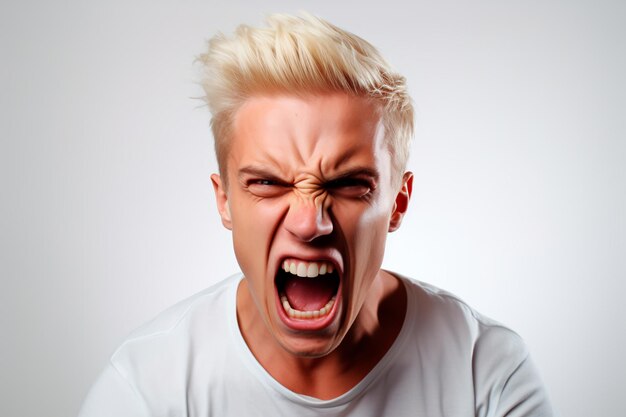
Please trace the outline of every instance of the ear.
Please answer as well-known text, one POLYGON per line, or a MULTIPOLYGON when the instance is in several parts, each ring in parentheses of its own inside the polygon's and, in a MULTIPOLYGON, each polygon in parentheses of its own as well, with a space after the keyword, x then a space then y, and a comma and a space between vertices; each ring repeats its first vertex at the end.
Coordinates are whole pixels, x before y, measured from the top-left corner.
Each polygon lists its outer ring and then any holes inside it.
POLYGON ((396 197, 393 211, 391 215, 388 232, 392 232, 398 229, 407 210, 412 191, 413 174, 411 172, 407 172, 403 175, 401 188, 396 197))
POLYGON ((222 182, 221 177, 217 174, 212 174, 211 179, 215 194, 218 211, 219 213, 224 227, 232 231, 232 220, 229 206, 228 197, 226 190, 222 182))

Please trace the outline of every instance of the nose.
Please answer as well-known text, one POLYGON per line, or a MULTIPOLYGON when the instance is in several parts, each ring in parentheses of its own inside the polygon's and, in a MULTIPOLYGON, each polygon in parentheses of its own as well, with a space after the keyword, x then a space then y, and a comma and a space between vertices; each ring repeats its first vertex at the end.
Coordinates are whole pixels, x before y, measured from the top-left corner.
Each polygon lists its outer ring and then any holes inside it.
POLYGON ((306 242, 310 242, 321 236, 328 235, 333 232, 333 224, 329 214, 324 208, 322 203, 318 204, 311 200, 305 201, 300 200, 291 205, 285 218, 284 225, 289 232, 300 240, 306 242))

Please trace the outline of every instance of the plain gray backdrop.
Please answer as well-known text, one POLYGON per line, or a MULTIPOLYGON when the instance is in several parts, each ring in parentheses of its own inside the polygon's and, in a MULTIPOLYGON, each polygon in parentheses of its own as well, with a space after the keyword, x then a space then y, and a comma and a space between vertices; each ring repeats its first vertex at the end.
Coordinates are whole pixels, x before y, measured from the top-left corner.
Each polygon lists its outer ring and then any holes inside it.
POLYGON ((626 3, 621 1, 487 1, 242 1, 22 1, 0 5, 0 277, 0 416, 72 416, 107 359, 126 334, 168 306, 237 270, 228 232, 220 226, 208 175, 216 170, 207 111, 195 97, 201 96, 194 59, 218 30, 230 33, 239 22, 258 24, 271 12, 311 11, 371 41, 407 79, 417 108, 417 129, 409 167, 416 175, 412 203, 403 227, 389 237, 385 267, 455 292, 478 310, 516 329, 527 341, 555 403, 564 417, 626 416, 623 391, 626 386, 624 280, 626 276, 626 47, 626 3))

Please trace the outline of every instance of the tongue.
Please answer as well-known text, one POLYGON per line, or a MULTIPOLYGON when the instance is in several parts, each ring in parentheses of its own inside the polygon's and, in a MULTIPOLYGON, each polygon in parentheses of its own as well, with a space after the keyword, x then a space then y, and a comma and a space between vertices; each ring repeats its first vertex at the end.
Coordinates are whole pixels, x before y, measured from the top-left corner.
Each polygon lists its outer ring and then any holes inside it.
POLYGON ((337 289, 336 280, 333 276, 310 278, 293 276, 287 279, 284 287, 284 291, 291 306, 296 309, 302 311, 313 311, 321 309, 330 299, 335 293, 337 289))

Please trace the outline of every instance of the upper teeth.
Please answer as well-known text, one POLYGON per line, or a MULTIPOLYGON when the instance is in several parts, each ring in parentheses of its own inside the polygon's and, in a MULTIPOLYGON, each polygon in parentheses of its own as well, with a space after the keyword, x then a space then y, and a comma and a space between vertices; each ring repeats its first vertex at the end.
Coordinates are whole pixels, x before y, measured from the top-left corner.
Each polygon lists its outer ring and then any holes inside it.
POLYGON ((282 267, 284 271, 300 277, 316 277, 319 275, 323 275, 327 273, 332 273, 334 269, 333 265, 330 263, 322 261, 320 262, 310 262, 290 260, 284 260, 282 267))

